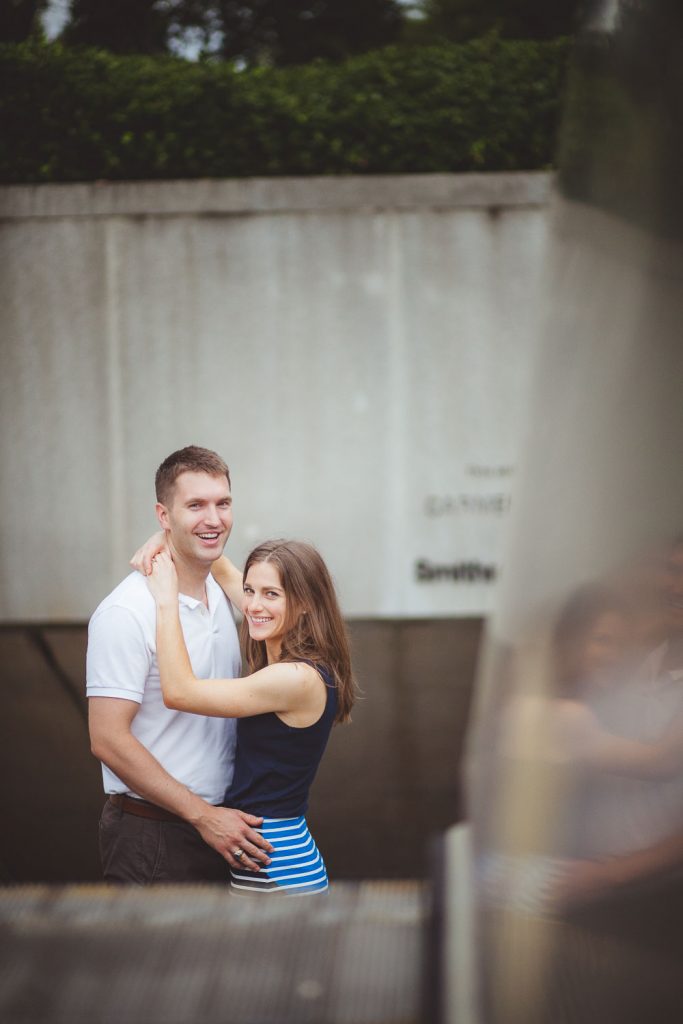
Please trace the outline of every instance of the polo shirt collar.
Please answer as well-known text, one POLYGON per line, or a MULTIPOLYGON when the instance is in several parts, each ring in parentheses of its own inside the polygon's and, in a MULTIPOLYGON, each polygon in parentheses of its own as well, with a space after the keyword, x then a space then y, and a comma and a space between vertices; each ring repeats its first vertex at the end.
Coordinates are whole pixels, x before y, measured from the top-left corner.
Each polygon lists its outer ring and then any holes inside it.
POLYGON ((668 651, 669 645, 668 641, 664 641, 652 654, 651 672, 646 682, 653 686, 659 690, 665 689, 673 685, 679 685, 683 676, 683 668, 676 667, 663 669, 663 665, 668 651))
MULTIPOLYGON (((223 591, 211 575, 206 578, 206 589, 208 601, 208 610, 213 615, 223 596, 223 591)), ((178 596, 179 603, 191 609, 195 609, 199 606, 206 607, 203 602, 199 600, 180 592, 178 596)))
POLYGON ((206 585, 209 611, 213 615, 220 604, 223 600, 227 600, 221 588, 210 573, 206 581, 206 585))

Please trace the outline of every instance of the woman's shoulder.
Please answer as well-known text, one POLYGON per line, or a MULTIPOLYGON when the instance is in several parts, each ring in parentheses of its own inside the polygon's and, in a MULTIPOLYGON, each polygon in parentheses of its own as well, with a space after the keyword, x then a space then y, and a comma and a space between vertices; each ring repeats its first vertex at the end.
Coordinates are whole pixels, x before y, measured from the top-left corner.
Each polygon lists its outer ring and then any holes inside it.
POLYGON ((300 659, 292 662, 280 664, 288 664, 293 671, 289 678, 294 684, 298 683, 302 688, 310 691, 317 690, 322 682, 327 692, 328 704, 331 699, 335 704, 337 699, 337 684, 333 672, 324 662, 311 659, 300 659))
POLYGON ((334 676, 330 668, 324 662, 314 660, 302 659, 299 663, 309 667, 315 673, 317 677, 322 679, 326 686, 335 688, 335 683, 334 676))
POLYGON ((327 667, 316 662, 303 659, 279 661, 271 664, 260 670, 260 674, 286 683, 305 685, 316 685, 321 679, 328 685, 333 685, 333 678, 327 667))

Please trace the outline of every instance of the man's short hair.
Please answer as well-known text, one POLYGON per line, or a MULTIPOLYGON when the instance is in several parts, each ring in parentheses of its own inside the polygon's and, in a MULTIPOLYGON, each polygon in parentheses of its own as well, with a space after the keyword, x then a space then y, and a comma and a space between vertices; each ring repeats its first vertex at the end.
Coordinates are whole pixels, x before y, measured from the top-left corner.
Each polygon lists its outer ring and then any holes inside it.
POLYGON ((230 487, 230 475, 228 467, 224 460, 215 452, 198 446, 191 445, 176 451, 169 455, 161 464, 157 470, 155 480, 156 497, 159 504, 169 505, 172 501, 174 485, 178 477, 185 472, 203 472, 213 476, 225 476, 230 487))

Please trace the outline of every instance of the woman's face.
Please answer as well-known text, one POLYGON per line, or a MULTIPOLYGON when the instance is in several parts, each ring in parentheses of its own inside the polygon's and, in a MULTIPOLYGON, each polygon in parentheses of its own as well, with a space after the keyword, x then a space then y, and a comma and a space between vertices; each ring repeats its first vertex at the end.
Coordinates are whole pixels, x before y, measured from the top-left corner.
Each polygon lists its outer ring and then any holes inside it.
POLYGON ((615 670, 623 659, 628 641, 628 627, 625 617, 617 611, 608 611, 598 616, 586 636, 580 655, 582 677, 605 683, 611 680, 615 670))
POLYGON ((247 620, 251 638, 258 641, 265 641, 270 644, 277 643, 283 634, 286 622, 287 601, 279 572, 271 562, 259 562, 251 565, 245 577, 243 586, 244 592, 243 612, 247 620))

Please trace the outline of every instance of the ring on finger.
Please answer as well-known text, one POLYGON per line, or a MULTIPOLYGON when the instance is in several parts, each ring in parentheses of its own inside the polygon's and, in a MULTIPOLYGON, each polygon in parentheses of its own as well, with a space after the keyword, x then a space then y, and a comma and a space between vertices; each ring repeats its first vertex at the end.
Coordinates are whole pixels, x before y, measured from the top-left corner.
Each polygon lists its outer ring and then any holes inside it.
POLYGON ((244 856, 244 851, 240 848, 236 848, 233 852, 234 857, 239 860, 244 856))

